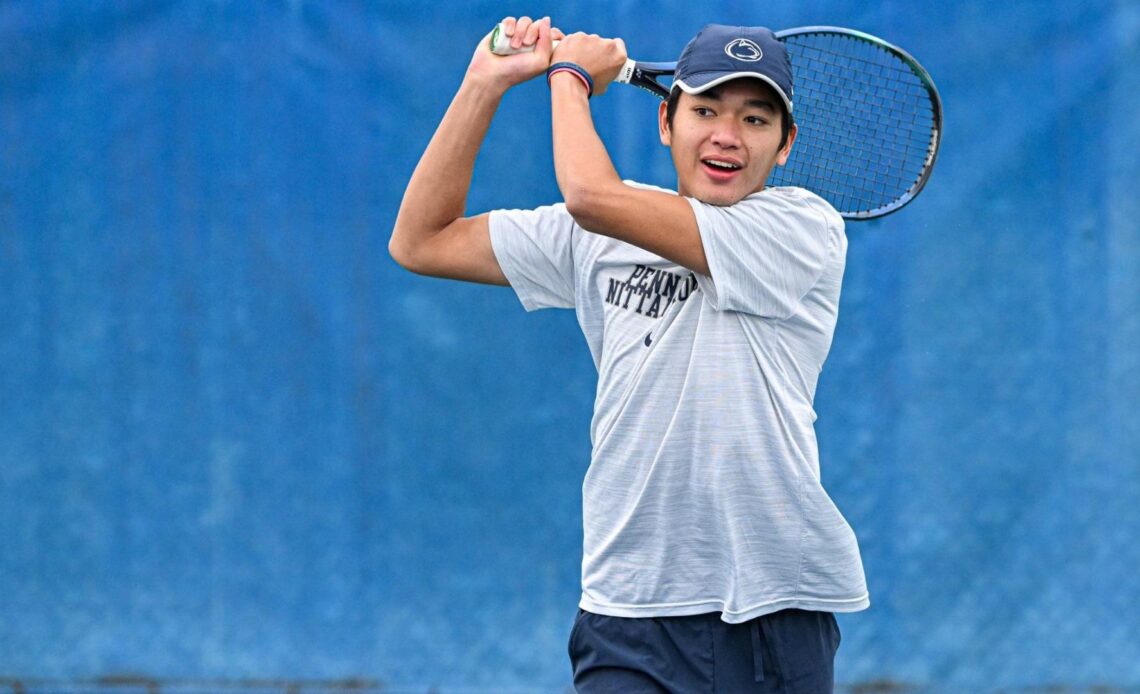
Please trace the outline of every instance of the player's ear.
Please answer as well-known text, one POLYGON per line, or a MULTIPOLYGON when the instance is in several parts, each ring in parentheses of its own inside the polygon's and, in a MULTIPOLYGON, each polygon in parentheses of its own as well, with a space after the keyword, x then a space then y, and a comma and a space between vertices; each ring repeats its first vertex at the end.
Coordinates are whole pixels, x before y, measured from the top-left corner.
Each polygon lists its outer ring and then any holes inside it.
POLYGON ((668 100, 663 100, 659 107, 659 135, 661 143, 666 146, 671 146, 671 134, 667 116, 668 100))
POLYGON ((777 163, 778 165, 783 166, 786 162, 789 156, 795 139, 797 134, 797 125, 793 123, 789 129, 788 137, 786 142, 778 154, 777 163))

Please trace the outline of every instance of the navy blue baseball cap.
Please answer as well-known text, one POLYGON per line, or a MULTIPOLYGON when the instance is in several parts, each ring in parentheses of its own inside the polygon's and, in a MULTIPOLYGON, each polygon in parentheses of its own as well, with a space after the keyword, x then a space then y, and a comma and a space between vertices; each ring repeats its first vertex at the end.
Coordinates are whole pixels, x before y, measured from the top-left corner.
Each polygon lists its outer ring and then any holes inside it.
POLYGON ((686 46, 677 63, 673 85, 690 94, 697 94, 727 81, 742 77, 758 78, 769 84, 782 98, 789 113, 792 112, 793 84, 791 62, 784 45, 777 39, 772 31, 764 27, 745 27, 708 24, 686 46))

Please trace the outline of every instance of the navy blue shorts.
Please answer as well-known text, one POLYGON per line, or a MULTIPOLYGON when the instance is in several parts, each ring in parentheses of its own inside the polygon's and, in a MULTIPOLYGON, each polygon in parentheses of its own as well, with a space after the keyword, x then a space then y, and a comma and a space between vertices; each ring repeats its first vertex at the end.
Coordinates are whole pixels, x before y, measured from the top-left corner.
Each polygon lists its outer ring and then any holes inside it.
POLYGON ((583 694, 619 692, 646 693, 675 692, 679 694, 757 692, 777 694, 831 694, 834 686, 834 658, 840 642, 840 632, 832 613, 789 609, 767 615, 739 624, 726 624, 718 612, 684 617, 638 618, 609 617, 579 610, 570 636, 569 649, 576 691, 583 694))

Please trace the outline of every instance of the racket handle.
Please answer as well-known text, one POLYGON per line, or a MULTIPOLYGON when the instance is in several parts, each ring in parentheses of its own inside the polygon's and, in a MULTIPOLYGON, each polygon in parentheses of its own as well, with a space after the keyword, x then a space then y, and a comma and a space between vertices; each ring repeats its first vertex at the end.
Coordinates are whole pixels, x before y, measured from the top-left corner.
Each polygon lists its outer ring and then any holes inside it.
MULTIPOLYGON (((498 23, 491 34, 489 45, 491 52, 497 55, 509 55, 534 51, 534 46, 524 46, 517 49, 511 47, 510 43, 511 39, 502 30, 502 24, 498 23)), ((636 67, 636 61, 628 58, 613 82, 629 84, 636 67)), ((552 48, 556 47, 560 41, 554 40, 552 44, 552 48)))
MULTIPOLYGON (((510 55, 519 53, 534 52, 535 46, 523 46, 517 49, 511 47, 510 43, 511 37, 507 36, 503 30, 502 22, 495 26, 489 41, 489 45, 491 52, 497 55, 510 55)), ((555 40, 552 44, 552 48, 557 46, 559 41, 555 40)))

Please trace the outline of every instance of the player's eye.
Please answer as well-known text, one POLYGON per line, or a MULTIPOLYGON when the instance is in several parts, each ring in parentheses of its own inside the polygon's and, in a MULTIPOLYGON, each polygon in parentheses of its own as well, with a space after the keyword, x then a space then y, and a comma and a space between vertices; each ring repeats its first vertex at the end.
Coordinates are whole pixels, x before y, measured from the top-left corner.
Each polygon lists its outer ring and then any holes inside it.
POLYGON ((714 115, 712 110, 706 107, 702 106, 698 106, 693 109, 695 114, 702 117, 714 115))
POLYGON ((759 116, 749 116, 745 118, 746 123, 753 125, 765 125, 769 122, 766 118, 759 116))

